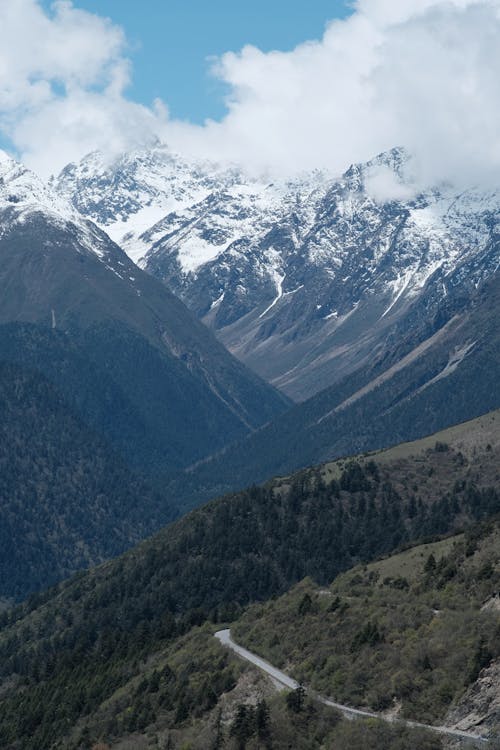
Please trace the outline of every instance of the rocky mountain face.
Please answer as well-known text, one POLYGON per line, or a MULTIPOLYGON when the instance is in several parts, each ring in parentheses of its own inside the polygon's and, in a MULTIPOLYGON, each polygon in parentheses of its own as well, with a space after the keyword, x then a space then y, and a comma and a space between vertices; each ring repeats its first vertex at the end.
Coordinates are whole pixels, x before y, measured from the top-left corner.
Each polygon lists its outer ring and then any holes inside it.
POLYGON ((3 291, 0 303, 0 324, 11 325, 0 337, 2 359, 38 369, 57 385, 89 426, 102 434, 135 466, 160 473, 188 465, 268 421, 287 407, 288 400, 239 363, 164 285, 136 267, 129 257, 97 226, 85 218, 25 168, 3 154, 0 163, 0 281, 3 291), (12 328, 12 323, 31 325, 26 328, 12 328))
MULTIPOLYGON (((481 673, 476 681, 469 689, 458 704, 449 713, 447 719, 449 724, 460 730, 479 730, 485 734, 490 731, 493 736, 497 735, 500 728, 500 659, 495 659, 481 673)), ((457 748, 457 742, 452 746, 457 748)))
POLYGON ((278 475, 284 476, 297 469, 317 462, 397 444, 478 416, 500 406, 500 329, 498 325, 500 310, 500 277, 498 272, 468 295, 459 287, 438 303, 432 294, 422 296, 420 307, 429 311, 427 316, 416 315, 408 330, 394 331, 383 352, 374 354, 371 362, 303 402, 188 474, 182 473, 174 484, 176 496, 189 504, 278 475))
POLYGON ((492 274, 500 262, 497 239, 500 196, 497 192, 472 189, 460 192, 447 184, 416 191, 410 178, 411 160, 401 148, 381 155, 366 164, 355 165, 339 178, 318 172, 293 179, 270 182, 244 175, 240 170, 184 160, 159 144, 152 148, 107 162, 102 155, 92 154, 77 165, 70 165, 52 182, 59 195, 69 199, 76 209, 102 226, 140 266, 162 281, 203 320, 234 355, 295 400, 302 400, 372 362, 374 354, 382 356, 389 341, 415 323, 430 325, 437 306, 458 289, 466 294, 492 274))

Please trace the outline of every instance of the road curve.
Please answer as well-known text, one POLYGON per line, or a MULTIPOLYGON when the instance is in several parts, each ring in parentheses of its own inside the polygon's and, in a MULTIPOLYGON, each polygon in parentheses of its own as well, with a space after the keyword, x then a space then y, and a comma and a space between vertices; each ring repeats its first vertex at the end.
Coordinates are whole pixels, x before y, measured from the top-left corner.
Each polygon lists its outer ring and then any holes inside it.
MULTIPOLYGON (((391 723, 401 723, 409 727, 424 729, 457 739, 463 739, 483 746, 489 742, 487 738, 463 731, 441 726, 428 725, 418 722, 397 718, 388 717, 380 714, 350 707, 333 701, 316 693, 308 692, 324 705, 337 709, 348 719, 361 718, 374 718, 391 723)), ((215 632, 215 636, 221 644, 229 648, 242 658, 260 669, 271 677, 274 681, 287 688, 293 690, 299 687, 299 683, 285 673, 257 655, 240 646, 233 640, 229 628, 215 632)))

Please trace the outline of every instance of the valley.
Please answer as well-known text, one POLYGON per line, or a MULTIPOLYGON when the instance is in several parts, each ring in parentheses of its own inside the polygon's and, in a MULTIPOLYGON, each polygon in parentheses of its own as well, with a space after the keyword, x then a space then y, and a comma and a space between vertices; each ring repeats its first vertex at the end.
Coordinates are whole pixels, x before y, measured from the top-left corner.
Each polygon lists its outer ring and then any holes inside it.
POLYGON ((497 677, 500 649, 497 599, 500 429, 498 194, 471 188, 458 194, 447 183, 414 190, 408 152, 395 148, 338 176, 318 171, 280 182, 251 177, 237 167, 184 159, 159 142, 145 150, 107 158, 95 151, 46 182, 5 154, 0 161, 0 278, 6 291, 0 303, 1 506, 0 745, 8 750, 256 749, 404 750, 495 745, 499 727, 497 677), (380 194, 380 179, 392 181, 393 194, 380 194))
POLYGON ((108 0, 0 0, 0 750, 500 750, 500 0, 255 0, 251 3, 108 0))

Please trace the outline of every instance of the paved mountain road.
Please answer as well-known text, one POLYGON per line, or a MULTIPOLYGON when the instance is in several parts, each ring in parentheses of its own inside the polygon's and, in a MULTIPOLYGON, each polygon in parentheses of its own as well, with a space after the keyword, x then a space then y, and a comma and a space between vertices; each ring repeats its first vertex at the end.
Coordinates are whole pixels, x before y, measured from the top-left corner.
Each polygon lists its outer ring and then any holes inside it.
MULTIPOLYGON (((453 738, 466 740, 482 747, 489 742, 487 738, 470 733, 448 727, 427 725, 419 722, 385 716, 385 715, 354 708, 338 703, 318 694, 312 693, 317 700, 323 704, 338 710, 348 719, 363 718, 374 718, 391 723, 399 722, 409 727, 429 730, 453 738)), ((242 658, 251 663, 267 674, 277 683, 281 686, 293 690, 299 688, 299 683, 282 671, 272 665, 262 658, 239 645, 233 640, 229 628, 215 633, 215 637, 225 646, 229 648, 242 658)))

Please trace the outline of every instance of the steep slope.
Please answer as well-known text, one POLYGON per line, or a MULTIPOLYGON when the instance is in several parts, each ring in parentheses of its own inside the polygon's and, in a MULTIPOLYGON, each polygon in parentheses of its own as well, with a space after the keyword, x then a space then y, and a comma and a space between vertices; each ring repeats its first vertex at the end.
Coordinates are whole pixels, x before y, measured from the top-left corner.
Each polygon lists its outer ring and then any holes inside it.
POLYGON ((422 299, 431 294, 443 300, 458 283, 467 289, 489 277, 500 261, 495 235, 500 207, 499 193, 476 188, 460 192, 449 185, 433 185, 417 193, 411 178, 411 158, 400 148, 381 155, 366 164, 354 165, 341 177, 317 173, 299 176, 295 180, 270 182, 210 164, 188 162, 159 144, 155 148, 122 156, 112 163, 96 153, 65 169, 54 184, 77 208, 123 240, 128 253, 153 275, 163 280, 193 311, 211 327, 231 352, 297 401, 305 399, 370 363, 374 352, 384 352, 386 338, 409 326, 408 316, 426 315, 422 299))
MULTIPOLYGON (((23 167, 4 156, 0 162, 0 281, 4 291, 0 304, 0 323, 18 322, 43 324, 57 340, 52 351, 76 348, 79 359, 86 359, 119 396, 122 403, 120 425, 113 424, 113 415, 108 412, 105 433, 138 466, 163 471, 191 463, 269 420, 287 407, 287 400, 234 359, 164 286, 140 270, 100 229, 80 216, 23 167), (122 432, 131 438, 119 440, 122 432)), ((30 342, 26 353, 16 345, 10 346, 9 360, 37 362, 30 342)), ((44 354, 41 344, 38 366, 52 378, 59 366, 44 354)), ((65 382, 66 393, 78 390, 79 380, 65 382)), ((91 425, 102 430, 102 420, 91 425)))
POLYGON ((497 272, 492 278, 468 294, 463 294, 463 286, 439 302, 431 295, 423 299, 429 314, 415 317, 410 328, 399 333, 378 358, 374 356, 370 367, 363 367, 351 376, 294 408, 245 440, 230 447, 212 460, 181 476, 175 486, 188 504, 275 474, 284 474, 305 465, 335 457, 374 449, 423 436, 428 433, 479 415, 500 406, 500 278, 497 272))
MULTIPOLYGON (((493 736, 500 735, 500 658, 492 660, 490 664, 483 669, 478 678, 468 689, 458 703, 451 708, 447 716, 447 723, 460 729, 467 731, 471 728, 475 730, 489 731, 493 736)), ((498 614, 500 603, 500 598, 496 596, 491 598, 483 607, 483 611, 488 611, 490 605, 494 603, 498 614)))
MULTIPOLYGON (((459 710, 468 688, 471 693, 476 680, 486 680, 500 654, 500 639, 498 631, 498 612, 483 607, 483 603, 495 598, 500 579, 500 528, 498 523, 439 543, 423 545, 378 563, 356 568, 338 577, 328 589, 321 589, 310 580, 301 583, 281 599, 251 608, 234 627, 233 632, 238 642, 275 665, 287 667, 287 672, 303 683, 341 703, 377 711, 392 710, 390 715, 430 723, 442 723, 451 704, 459 710)), ((498 736, 500 730, 499 715, 492 702, 468 730, 478 735, 498 736)), ((500 698, 500 688, 497 684, 496 695, 500 698)))
POLYGON ((444 443, 440 434, 410 448, 389 450, 373 459, 339 462, 216 501, 196 511, 119 558, 34 598, 19 608, 3 615, 0 633, 0 736, 3 747, 44 750, 65 739, 64 747, 88 747, 91 743, 84 727, 100 727, 100 739, 112 739, 156 723, 181 728, 191 713, 198 717, 215 705, 227 679, 233 685, 225 660, 216 660, 209 674, 203 679, 203 654, 196 645, 191 669, 172 662, 188 644, 187 638, 175 641, 210 617, 213 623, 234 619, 243 604, 281 593, 308 574, 324 585, 341 571, 395 549, 400 544, 427 534, 447 533, 476 519, 486 519, 499 511, 498 462, 500 447, 500 422, 498 412, 458 430, 444 443))
POLYGON ((0 362, 0 555, 0 598, 19 598, 59 581, 80 569, 92 566, 120 553, 171 519, 174 511, 163 498, 132 473, 98 436, 91 432, 63 401, 59 392, 37 373, 0 362))

